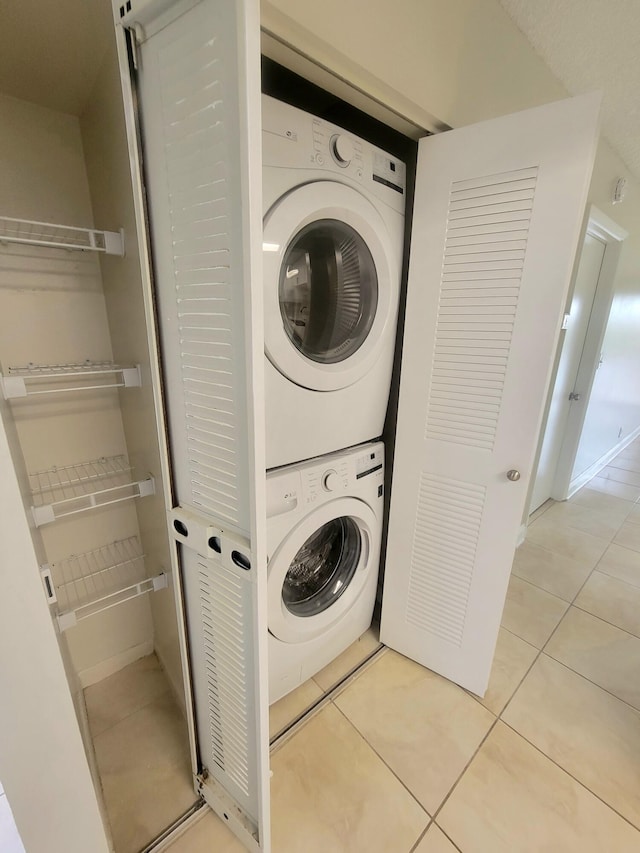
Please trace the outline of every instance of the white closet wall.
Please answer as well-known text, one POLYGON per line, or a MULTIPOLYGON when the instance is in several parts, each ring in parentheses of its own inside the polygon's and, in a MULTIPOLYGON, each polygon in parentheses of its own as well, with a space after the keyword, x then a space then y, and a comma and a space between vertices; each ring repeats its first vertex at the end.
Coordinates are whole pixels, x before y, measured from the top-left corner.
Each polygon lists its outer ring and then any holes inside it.
MULTIPOLYGON (((170 570, 165 508, 160 475, 161 467, 157 442, 144 309, 126 135, 115 41, 113 36, 80 122, 94 218, 104 228, 110 230, 125 229, 126 257, 100 256, 107 315, 115 361, 119 363, 140 363, 142 372, 142 387, 133 394, 120 392, 122 420, 130 461, 139 472, 152 472, 156 479, 156 494, 135 502, 142 545, 147 559, 147 567, 154 575, 162 568, 170 570)), ((184 706, 184 692, 173 588, 166 588, 149 597, 153 626, 154 648, 168 676, 176 698, 184 706)))
MULTIPOLYGON (((44 364, 113 359, 98 258, 94 254, 7 244, 0 246, 0 361, 4 370, 31 362, 44 364)), ((3 129, 3 146, 0 170, 3 215, 92 228, 93 219, 78 118, 0 95, 0 125, 3 129)), ((127 453, 117 391, 100 391, 46 396, 13 400, 10 406, 28 472, 127 453)), ((71 658, 83 685, 96 681, 153 647, 153 631, 148 596, 143 596, 81 622, 65 634, 71 658)), ((138 522, 133 501, 56 521, 39 529, 50 563, 138 533, 138 522)), ((128 393, 138 394, 144 389, 131 389, 128 393)))

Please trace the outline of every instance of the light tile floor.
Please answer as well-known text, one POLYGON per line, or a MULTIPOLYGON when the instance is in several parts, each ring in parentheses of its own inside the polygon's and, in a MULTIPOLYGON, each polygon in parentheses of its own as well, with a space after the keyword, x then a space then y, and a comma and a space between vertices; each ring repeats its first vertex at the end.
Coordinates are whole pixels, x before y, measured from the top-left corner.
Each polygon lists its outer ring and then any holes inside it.
POLYGON ((186 722, 172 694, 166 677, 154 654, 137 661, 104 680, 85 689, 85 701, 105 803, 116 853, 137 853, 184 813, 197 799, 193 789, 186 722))
MULTIPOLYGON (((637 853, 640 849, 640 480, 640 441, 634 442, 569 502, 546 505, 530 525, 527 540, 516 555, 489 689, 483 701, 387 649, 272 753, 273 853, 456 853, 637 853)), ((242 847, 211 812, 170 847, 171 853, 241 853, 242 847)), ((321 688, 314 681, 301 701, 313 700, 321 688)))
POLYGON ((363 635, 332 662, 321 670, 313 677, 275 703, 270 708, 270 736, 272 740, 280 734, 298 717, 304 713, 352 671, 360 665, 374 652, 380 647, 378 626, 372 626, 363 635))

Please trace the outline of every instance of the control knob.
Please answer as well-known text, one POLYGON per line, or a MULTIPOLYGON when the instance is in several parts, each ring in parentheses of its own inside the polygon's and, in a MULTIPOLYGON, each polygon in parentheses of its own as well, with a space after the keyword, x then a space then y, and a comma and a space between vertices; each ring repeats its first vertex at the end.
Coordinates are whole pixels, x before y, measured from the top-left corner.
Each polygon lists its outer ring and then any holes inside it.
POLYGON ((333 137, 331 141, 331 148, 334 158, 339 165, 348 165, 354 157, 354 146, 352 140, 348 137, 342 134, 333 137))
POLYGON ((331 492, 336 490, 340 485, 340 477, 335 470, 329 470, 323 474, 322 481, 323 488, 327 491, 331 492))

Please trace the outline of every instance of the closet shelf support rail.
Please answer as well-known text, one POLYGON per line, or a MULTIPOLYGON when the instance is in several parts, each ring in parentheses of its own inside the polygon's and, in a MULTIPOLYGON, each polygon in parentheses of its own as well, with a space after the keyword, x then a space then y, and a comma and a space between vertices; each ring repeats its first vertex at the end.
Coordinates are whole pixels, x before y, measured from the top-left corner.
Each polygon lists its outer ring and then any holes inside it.
POLYGON ((0 381, 4 398, 11 399, 37 395, 141 386, 141 376, 140 365, 123 366, 108 362, 94 362, 86 361, 81 363, 42 365, 31 363, 22 367, 9 367, 7 374, 1 376, 0 381))
POLYGON ((139 596, 164 588, 168 585, 168 575, 163 572, 151 577, 146 576, 144 557, 138 537, 133 536, 126 539, 117 541, 85 553, 74 555, 54 563, 41 565, 41 574, 46 596, 49 603, 56 606, 56 617, 60 631, 65 631, 81 620, 139 596))
POLYGON ((107 457, 63 467, 56 467, 30 474, 31 487, 34 504, 31 509, 35 525, 39 527, 60 518, 140 497, 155 494, 155 482, 153 476, 149 475, 142 479, 136 479, 125 456, 107 457))
POLYGON ((0 216, 0 243, 13 243, 53 248, 61 248, 70 250, 91 251, 120 256, 124 256, 124 229, 117 232, 90 229, 51 223, 0 216))

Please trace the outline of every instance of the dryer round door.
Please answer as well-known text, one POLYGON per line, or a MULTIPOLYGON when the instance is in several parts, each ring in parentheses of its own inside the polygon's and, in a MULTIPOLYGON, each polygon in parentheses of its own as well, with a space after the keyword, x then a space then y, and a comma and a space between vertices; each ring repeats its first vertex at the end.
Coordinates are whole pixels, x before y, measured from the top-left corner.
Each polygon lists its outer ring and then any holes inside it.
POLYGON ((372 543, 378 521, 370 506, 355 498, 344 497, 326 504, 314 511, 290 531, 269 560, 268 569, 268 619, 270 632, 282 641, 292 643, 303 642, 322 635, 343 619, 367 586, 377 582, 377 565, 371 565, 372 543))
POLYGON ((279 199, 264 218, 263 263, 265 294, 265 347, 268 358, 283 375, 300 386, 319 391, 330 391, 349 386, 365 375, 378 358, 388 335, 394 333, 398 299, 398 259, 393 252, 384 221, 374 206, 356 190, 337 182, 319 181, 301 186, 279 199))

